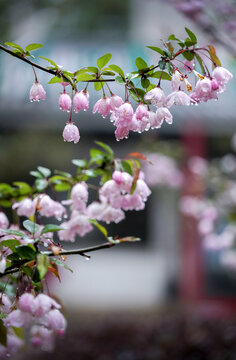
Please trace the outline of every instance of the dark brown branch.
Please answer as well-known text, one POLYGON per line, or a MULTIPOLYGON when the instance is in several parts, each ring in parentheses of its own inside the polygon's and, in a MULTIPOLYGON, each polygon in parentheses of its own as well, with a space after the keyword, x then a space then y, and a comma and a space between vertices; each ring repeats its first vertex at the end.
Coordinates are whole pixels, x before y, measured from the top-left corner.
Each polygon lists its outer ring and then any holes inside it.
MULTIPOLYGON (((115 243, 107 242, 102 244, 86 248, 81 249, 67 250, 62 251, 57 255, 59 256, 64 255, 78 255, 85 256, 85 253, 104 249, 112 247, 116 245, 115 243)), ((21 266, 29 262, 31 260, 22 260, 21 264, 17 267, 9 267, 4 273, 0 274, 0 278, 17 272, 20 270, 20 265, 21 266)), ((53 252, 49 251, 45 252, 42 252, 40 253, 46 255, 51 256, 57 256, 53 252)))

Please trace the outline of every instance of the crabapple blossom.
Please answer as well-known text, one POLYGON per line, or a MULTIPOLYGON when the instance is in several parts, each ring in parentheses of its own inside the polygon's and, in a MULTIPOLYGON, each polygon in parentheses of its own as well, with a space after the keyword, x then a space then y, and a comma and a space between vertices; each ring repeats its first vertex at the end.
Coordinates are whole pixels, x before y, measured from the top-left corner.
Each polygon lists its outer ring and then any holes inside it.
POLYGON ((4 320, 4 325, 7 327, 20 327, 27 326, 29 325, 31 320, 31 315, 28 313, 20 311, 22 310, 16 309, 9 313, 7 316, 4 320))
POLYGON ((46 93, 42 85, 37 81, 35 81, 35 82, 32 86, 30 90, 30 93, 29 98, 31 102, 35 101, 39 102, 41 100, 45 100, 46 98, 46 93))
POLYGON ((65 230, 60 230, 58 233, 60 240, 73 242, 75 241, 75 237, 78 233, 82 238, 86 233, 91 232, 93 228, 89 221, 87 216, 78 212, 79 211, 73 210, 70 219, 66 222, 62 223, 61 226, 65 230))
POLYGON ((20 216, 24 216, 29 217, 33 215, 34 215, 36 208, 36 204, 30 198, 26 198, 18 202, 14 203, 12 207, 13 211, 15 209, 17 209, 17 215, 20 216))
POLYGON ((110 98, 110 106, 112 111, 114 111, 123 104, 123 101, 121 97, 117 95, 113 94, 112 94, 110 98))
POLYGON ((173 73, 171 81, 171 85, 172 91, 176 91, 180 90, 181 83, 182 83, 184 79, 183 80, 183 75, 177 70, 176 69, 173 73))
POLYGON ((168 124, 172 124, 173 122, 173 117, 169 110, 165 107, 161 107, 156 110, 156 123, 153 124, 163 124, 161 123, 165 120, 168 124))
MULTIPOLYGON (((40 293, 30 304, 31 312, 34 316, 38 317, 42 317, 43 316, 51 310, 54 309, 60 309, 61 307, 56 301, 47 295, 45 294, 40 293)), ((30 299, 28 298, 29 301, 30 303, 30 299)))
POLYGON ((89 218, 94 219, 108 223, 108 224, 112 222, 118 223, 123 220, 125 216, 124 212, 120 209, 116 209, 104 201, 105 202, 98 203, 100 202, 94 202, 89 205, 87 209, 87 214, 89 218))
POLYGON ((144 117, 149 118, 149 112, 146 105, 142 104, 139 104, 136 110, 135 115, 137 120, 142 120, 143 118, 144 117))
POLYGON ((84 91, 76 91, 76 92, 73 99, 73 105, 75 113, 77 113, 81 110, 87 111, 86 110, 88 109, 89 105, 89 93, 87 91, 83 90, 84 91))
POLYGON ((18 305, 20 310, 25 312, 32 313, 32 306, 34 302, 34 296, 30 293, 25 293, 19 298, 18 305))
POLYGON ((166 99, 166 106, 169 108, 174 104, 178 106, 184 106, 182 105, 189 106, 191 103, 191 98, 184 92, 180 90, 179 91, 175 91, 168 95, 166 99))
POLYGON ((64 92, 60 94, 59 100, 59 104, 60 110, 66 111, 69 112, 71 108, 72 104, 72 101, 70 95, 64 91, 64 92))
POLYGON ((54 347, 55 340, 54 337, 54 333, 53 331, 48 329, 44 326, 37 325, 33 325, 31 328, 30 333, 30 342, 31 342, 33 346, 38 347, 45 351, 52 351, 54 347))
POLYGON ((116 109, 115 113, 116 119, 116 126, 119 125, 123 124, 124 126, 129 124, 132 120, 134 113, 132 105, 128 102, 123 103, 120 107, 116 109))
POLYGON ((0 311, 4 313, 9 313, 11 308, 12 304, 8 296, 3 293, 0 293, 0 311))
POLYGON ((88 187, 86 183, 84 182, 80 182, 82 183, 78 183, 72 187, 71 196, 72 208, 73 210, 84 211, 86 207, 86 204, 88 200, 88 187))
POLYGON ((160 87, 155 87, 157 88, 152 89, 146 93, 144 97, 145 101, 152 103, 155 107, 160 107, 165 106, 166 100, 166 99, 165 95, 163 91, 160 87))
POLYGON ((65 127, 63 131, 63 138, 65 142, 74 142, 75 144, 79 142, 80 138, 80 135, 78 127, 71 122, 68 122, 65 127))
POLYGON ((93 108, 93 114, 98 112, 98 113, 102 115, 103 118, 105 118, 110 112, 111 111, 110 98, 108 98, 104 96, 104 97, 98 100, 95 104, 93 108))
POLYGON ((213 70, 212 76, 214 80, 215 79, 218 83, 220 85, 224 85, 233 77, 232 73, 231 73, 226 69, 222 67, 218 66, 213 70))
POLYGON ((48 195, 44 194, 40 194, 42 195, 38 195, 34 200, 34 203, 37 208, 37 209, 40 214, 41 215, 47 217, 52 217, 52 216, 58 219, 59 220, 66 214, 66 210, 65 207, 58 202, 51 199, 48 195))
POLYGON ((1 210, 0 212, 0 228, 5 229, 7 229, 9 226, 9 221, 6 215, 1 210))
POLYGON ((56 309, 54 309, 47 312, 47 313, 42 320, 43 324, 48 328, 59 333, 59 334, 63 334, 66 328, 67 323, 64 317, 60 311, 56 309))

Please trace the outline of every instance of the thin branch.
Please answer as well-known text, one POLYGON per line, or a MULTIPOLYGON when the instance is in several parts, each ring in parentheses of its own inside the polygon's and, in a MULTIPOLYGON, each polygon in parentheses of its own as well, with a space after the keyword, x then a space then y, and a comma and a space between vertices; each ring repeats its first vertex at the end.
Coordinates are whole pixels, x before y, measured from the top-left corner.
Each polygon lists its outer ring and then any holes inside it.
MULTIPOLYGON (((62 76, 67 77, 63 73, 63 70, 59 71, 57 70, 47 69, 47 68, 37 64, 33 62, 27 58, 17 54, 5 47, 0 44, 0 49, 17 58, 29 64, 34 67, 39 69, 42 71, 46 72, 55 76, 58 75, 62 74, 62 76)), ((113 82, 116 80, 114 79, 91 79, 93 80, 80 81, 83 82, 113 82)))
MULTIPOLYGON (((90 247, 81 249, 67 250, 62 251, 57 255, 50 251, 42 252, 40 252, 41 254, 51 256, 71 255, 79 255, 84 256, 85 254, 86 253, 103 249, 109 248, 114 246, 118 244, 107 242, 106 243, 102 243, 102 244, 90 247)), ((15 266, 14 268, 10 267, 4 272, 5 273, 0 274, 0 278, 17 272, 21 269, 20 268, 18 265, 17 269, 15 266)), ((22 261, 20 265, 21 266, 31 261, 27 259, 22 261)))
MULTIPOLYGON (((86 253, 103 249, 112 247, 112 246, 116 245, 115 243, 107 242, 105 243, 91 247, 80 249, 66 250, 62 251, 58 254, 59 256, 64 255, 80 255, 86 253)), ((42 252, 42 254, 50 256, 55 256, 55 254, 54 253, 50 251, 45 251, 47 252, 42 252)))

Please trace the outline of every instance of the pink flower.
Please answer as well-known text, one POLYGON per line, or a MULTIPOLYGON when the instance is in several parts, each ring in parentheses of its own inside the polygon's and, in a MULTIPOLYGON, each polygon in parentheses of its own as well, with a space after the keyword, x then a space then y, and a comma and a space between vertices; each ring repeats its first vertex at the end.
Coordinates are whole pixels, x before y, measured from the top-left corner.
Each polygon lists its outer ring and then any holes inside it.
POLYGON ((33 215, 34 215, 36 207, 35 203, 31 200, 32 199, 27 198, 25 199, 24 199, 19 202, 14 203, 12 207, 12 209, 17 209, 17 215, 20 216, 24 216, 29 217, 33 215))
POLYGON ((76 93, 73 99, 73 104, 75 113, 77 113, 81 110, 87 111, 86 110, 88 109, 89 105, 89 94, 88 92, 83 90, 83 91, 78 92, 77 90, 76 93))
POLYGON ((64 141, 69 142, 74 142, 75 144, 79 142, 80 138, 80 135, 78 127, 73 124, 72 122, 68 122, 65 127, 63 131, 63 137, 64 141))
POLYGON ((136 194, 140 196, 143 201, 146 201, 148 197, 151 193, 151 191, 147 185, 144 181, 145 180, 138 179, 136 185, 136 187, 133 194, 136 194))
POLYGON ((80 235, 82 237, 87 233, 93 230, 93 228, 89 221, 87 216, 78 212, 79 211, 73 210, 71 216, 70 220, 61 224, 61 226, 66 229, 58 232, 59 239, 65 241, 69 241, 74 242, 76 234, 80 235))
POLYGON ((177 70, 175 70, 172 76, 171 85, 171 87, 173 91, 177 91, 180 90, 181 82, 183 82, 183 75, 177 70))
POLYGON ((82 183, 77 183, 77 184, 73 186, 71 193, 72 207, 73 210, 84 211, 86 207, 86 204, 88 200, 88 188, 86 183, 84 182, 80 182, 82 183))
POLYGON ((72 102, 71 98, 68 93, 67 94, 64 90, 64 92, 60 94, 59 100, 59 104, 60 110, 66 111, 69 112, 71 108, 72 104, 72 102))
POLYGON ((189 106, 191 102, 191 100, 189 96, 187 94, 180 90, 181 91, 175 91, 168 95, 166 99, 166 105, 169 109, 172 105, 184 106, 183 105, 189 106))
POLYGON ((165 120, 168 124, 172 124, 173 122, 173 117, 169 110, 165 107, 161 107, 159 108, 158 108, 156 112, 156 116, 157 124, 159 123, 163 124, 161 123, 165 120))
POLYGON ((47 295, 42 293, 38 295, 30 305, 32 313, 37 317, 41 317, 43 316, 51 310, 54 309, 60 309, 61 307, 56 301, 47 295))
POLYGON ((123 103, 123 102, 122 98, 117 95, 112 94, 110 98, 110 106, 112 111, 113 109, 113 111, 120 107, 123 103))
POLYGON ((108 224, 112 222, 118 223, 123 220, 125 216, 124 212, 120 209, 116 209, 109 205, 108 203, 104 202, 101 203, 97 202, 93 202, 88 206, 87 211, 87 215, 91 218, 106 222, 108 224))
POLYGON ((34 325, 31 329, 30 332, 31 338, 30 340, 33 346, 38 347, 40 346, 42 350, 48 351, 52 351, 54 347, 54 334, 52 330, 50 330, 43 326, 34 325))
POLYGON ((115 114, 117 119, 116 122, 116 126, 121 125, 122 125, 123 122, 123 126, 128 125, 132 120, 134 112, 132 106, 129 102, 126 102, 120 106, 116 111, 115 114))
POLYGON ((104 118, 109 114, 111 110, 110 99, 105 97, 102 98, 96 102, 93 108, 93 113, 95 113, 97 112, 102 115, 103 119, 104 118))
POLYGON ((9 222, 7 216, 4 214, 6 213, 0 212, 0 228, 5 229, 7 229, 9 225, 9 222))
POLYGON ((150 110, 149 122, 150 120, 150 125, 151 129, 156 129, 161 128, 161 127, 163 123, 163 117, 158 117, 155 112, 151 111, 150 110))
POLYGON ((31 293, 25 293, 19 298, 18 305, 20 310, 26 312, 31 313, 32 311, 32 306, 35 298, 34 297, 31 293))
POLYGON ((46 315, 44 320, 43 321, 44 325, 45 325, 50 329, 58 332, 61 334, 63 334, 66 328, 67 323, 64 317, 60 311, 56 309, 49 311, 46 315))
POLYGON ((115 136, 117 141, 121 140, 125 138, 128 138, 129 132, 129 128, 126 126, 118 125, 118 126, 115 131, 115 136))
POLYGON ((59 220, 61 220, 62 216, 66 213, 66 209, 58 202, 51 199, 48 195, 44 194, 40 194, 42 195, 38 195, 34 200, 35 205, 37 205, 37 208, 41 216, 50 217, 54 216, 55 217, 59 220))
POLYGON ((212 76, 214 80, 215 79, 220 85, 224 85, 224 84, 228 83, 228 82, 233 76, 228 70, 222 67, 218 66, 213 70, 212 76))
POLYGON ((4 313, 9 313, 10 311, 10 307, 11 309, 12 304, 10 300, 7 295, 6 295, 2 293, 0 293, 0 311, 4 313))
POLYGON ((165 106, 165 104, 166 100, 165 95, 163 91, 160 87, 157 87, 153 89, 146 93, 144 97, 145 101, 150 102, 155 106, 158 107, 165 106))
POLYGON ((31 102, 36 101, 45 100, 46 98, 46 93, 43 87, 40 83, 36 81, 32 86, 30 90, 30 93, 29 98, 31 102))
POLYGON ((198 80, 197 84, 196 85, 194 93, 195 93, 195 99, 196 97, 199 101, 203 101, 205 102, 212 99, 217 99, 217 91, 213 88, 216 88, 216 84, 215 81, 212 85, 212 81, 208 78, 206 77, 202 80, 198 80))
POLYGON ((142 120, 144 116, 145 117, 148 119, 149 119, 149 112, 146 105, 143 104, 139 104, 137 108, 135 113, 137 121, 138 120, 142 120))
POLYGON ((20 311, 22 310, 17 309, 8 314, 8 316, 4 319, 4 323, 6 327, 12 327, 10 326, 19 327, 28 326, 30 322, 31 318, 31 315, 27 313, 20 311))

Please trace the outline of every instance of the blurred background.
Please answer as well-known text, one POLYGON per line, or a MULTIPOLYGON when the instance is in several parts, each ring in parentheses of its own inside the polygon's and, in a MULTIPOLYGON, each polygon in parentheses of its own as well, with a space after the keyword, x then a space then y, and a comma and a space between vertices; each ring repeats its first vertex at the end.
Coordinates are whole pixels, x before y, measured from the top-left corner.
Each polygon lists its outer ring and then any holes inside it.
MULTIPOLYGON (((58 97, 62 88, 60 84, 46 85, 50 78, 46 73, 36 72, 47 93, 47 101, 31 104, 28 99, 29 90, 34 80, 33 73, 29 66, 4 53, 0 53, 0 182, 24 181, 34 182, 28 173, 39 165, 65 171, 72 171, 71 159, 86 157, 95 140, 102 141, 112 146, 118 158, 134 150, 149 154, 162 154, 171 158, 186 176, 180 184, 177 180, 178 172, 166 172, 178 183, 151 185, 152 193, 144 211, 127 214, 125 222, 109 228, 112 234, 140 236, 142 243, 126 245, 94 253, 90 261, 80 257, 73 257, 67 260, 74 273, 63 271, 61 285, 53 281, 50 285, 51 291, 62 300, 69 322, 69 329, 65 339, 58 344, 55 355, 59 360, 69 356, 73 359, 117 359, 121 360, 144 359, 166 359, 171 357, 182 359, 235 359, 236 335, 236 271, 229 270, 212 261, 203 247, 194 222, 182 215, 179 210, 179 199, 182 194, 188 193, 191 180, 184 167, 187 159, 192 156, 199 156, 211 160, 233 152, 231 139, 236 130, 235 107, 236 89, 235 78, 228 84, 226 92, 220 95, 218 102, 212 101, 197 106, 173 109, 174 124, 141 135, 132 133, 129 139, 116 143, 114 135, 114 127, 108 120, 91 113, 92 106, 102 95, 89 88, 91 109, 73 117, 81 132, 81 139, 78 145, 63 142, 61 134, 68 115, 58 109, 58 97)), ((16 42, 23 47, 30 43, 42 43, 45 47, 34 53, 54 60, 68 70, 74 71, 81 67, 95 64, 97 58, 108 52, 113 54, 112 63, 120 65, 127 72, 133 70, 135 58, 139 55, 150 62, 156 59, 146 45, 160 46, 160 39, 165 39, 172 33, 179 37, 184 37, 184 26, 195 32, 201 45, 214 44, 224 67, 228 69, 235 75, 235 20, 236 5, 234 1, 221 1, 103 0, 67 0, 13 1, 0 0, 0 40, 2 44, 6 41, 16 42)), ((90 235, 77 241, 77 245, 82 247, 98 242, 98 238, 90 235)), ((119 85, 113 85, 112 91, 123 96, 119 85)), ((34 353, 35 359, 52 356, 34 353)), ((163 168, 170 170, 168 162, 163 164, 163 168)), ((29 353, 20 358, 26 359, 29 353)))

